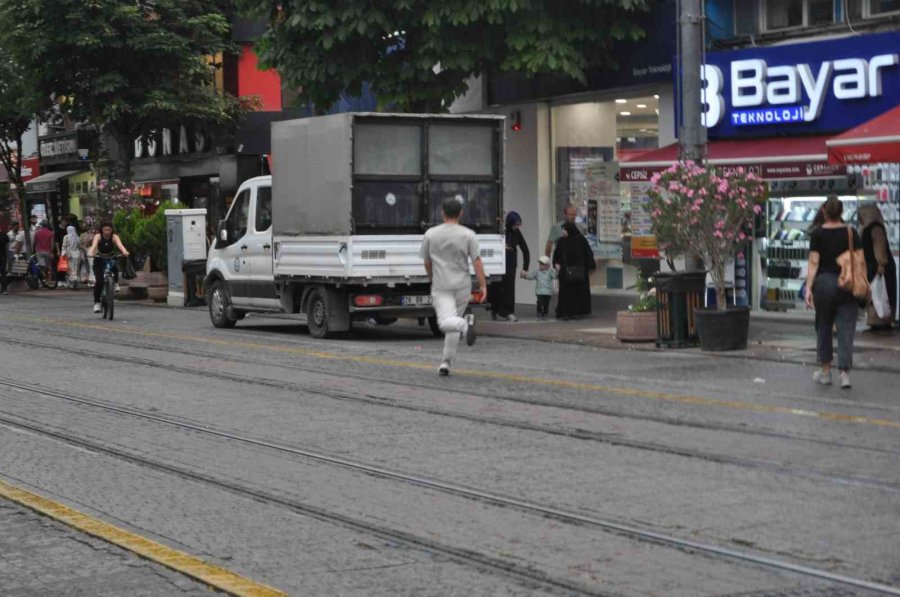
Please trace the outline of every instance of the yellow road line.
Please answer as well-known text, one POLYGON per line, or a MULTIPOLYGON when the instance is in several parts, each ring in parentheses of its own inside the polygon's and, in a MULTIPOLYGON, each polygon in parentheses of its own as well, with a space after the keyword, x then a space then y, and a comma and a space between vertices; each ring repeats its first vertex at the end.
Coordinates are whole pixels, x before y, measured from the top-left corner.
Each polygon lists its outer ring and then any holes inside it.
MULTIPOLYGON (((900 421, 822 411, 816 411, 783 406, 779 406, 664 392, 538 377, 484 370, 454 369, 454 374, 475 378, 497 380, 602 393, 700 406, 711 406, 751 412, 808 417, 832 421, 900 429, 900 421)), ((70 327, 183 341, 195 342, 297 355, 320 359, 418 370, 433 371, 433 365, 384 358, 342 354, 297 347, 277 346, 255 342, 220 339, 169 333, 153 332, 114 326, 78 323, 48 318, 22 317, 11 317, 16 320, 48 323, 70 327)))
POLYGON ((0 496, 86 533, 123 548, 149 560, 196 579, 210 586, 235 596, 258 597, 285 597, 285 593, 266 585, 255 582, 228 570, 206 562, 200 559, 99 520, 60 503, 12 485, 0 480, 0 496))

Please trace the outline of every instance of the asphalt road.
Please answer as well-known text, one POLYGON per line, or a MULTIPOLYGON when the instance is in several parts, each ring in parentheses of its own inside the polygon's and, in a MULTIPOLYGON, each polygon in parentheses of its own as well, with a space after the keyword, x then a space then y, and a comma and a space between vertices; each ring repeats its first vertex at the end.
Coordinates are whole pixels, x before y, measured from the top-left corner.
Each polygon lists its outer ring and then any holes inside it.
MULTIPOLYGON (((363 326, 349 340, 315 341, 298 322, 250 316, 233 330, 214 330, 204 312, 120 303, 113 323, 93 315, 85 293, 30 293, 0 298, 0 479, 293 595, 484 595, 559 594, 638 595, 858 595, 900 593, 900 374, 858 371, 851 391, 814 386, 807 369, 795 364, 669 352, 641 352, 488 337, 461 352, 450 378, 437 377, 441 343, 425 329, 363 326)), ((44 594, 64 580, 67 567, 38 566, 29 584, 0 558, 0 588, 16 578, 18 594, 44 594)), ((35 529, 0 515, 0 532, 31 536, 35 529)), ((121 566, 99 550, 91 569, 121 566)), ((96 573, 110 582, 134 582, 126 575, 96 573)), ((196 588, 164 581, 173 592, 196 588)))

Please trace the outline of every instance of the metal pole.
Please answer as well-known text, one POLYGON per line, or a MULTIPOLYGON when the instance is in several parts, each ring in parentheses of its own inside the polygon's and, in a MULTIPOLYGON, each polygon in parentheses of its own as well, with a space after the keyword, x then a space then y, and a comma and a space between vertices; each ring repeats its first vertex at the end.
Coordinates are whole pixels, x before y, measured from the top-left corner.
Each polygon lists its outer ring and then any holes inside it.
POLYGON ((703 58, 703 33, 705 16, 703 9, 703 0, 680 0, 679 20, 680 64, 680 86, 681 122, 679 140, 679 157, 683 160, 701 161, 705 159, 707 138, 706 131, 701 122, 702 105, 701 94, 701 70, 703 58))
MULTIPOLYGON (((703 0, 679 0, 678 30, 680 51, 679 60, 679 96, 681 120, 679 134, 679 160, 701 162, 705 160, 707 139, 706 130, 701 121, 702 106, 701 91, 701 70, 704 52, 703 46, 705 19, 703 0)), ((684 255, 685 271, 697 271, 703 269, 703 261, 699 255, 689 252, 684 255)))

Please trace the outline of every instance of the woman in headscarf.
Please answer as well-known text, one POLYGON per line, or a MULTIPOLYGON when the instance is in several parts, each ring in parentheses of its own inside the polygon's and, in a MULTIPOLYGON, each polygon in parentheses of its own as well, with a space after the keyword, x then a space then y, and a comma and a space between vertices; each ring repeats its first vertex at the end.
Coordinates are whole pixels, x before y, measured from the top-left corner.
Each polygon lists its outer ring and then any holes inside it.
POLYGON ((523 271, 528 272, 530 260, 530 253, 526 242, 521 232, 522 218, 516 211, 510 211, 506 217, 506 233, 505 238, 506 250, 505 254, 506 272, 501 282, 489 286, 489 299, 493 319, 502 319, 512 322, 518 321, 515 315, 515 286, 518 275, 518 249, 521 249, 523 256, 523 271))
POLYGON ((888 241, 882 213, 878 206, 873 204, 866 204, 859 207, 858 212, 859 223, 862 232, 861 236, 862 248, 866 259, 868 279, 871 283, 878 274, 883 275, 886 285, 889 302, 891 307, 889 316, 879 318, 870 299, 867 309, 867 324, 874 330, 890 330, 897 313, 896 265, 888 241))
POLYGON ((554 267, 559 271, 559 294, 557 304, 557 317, 566 320, 591 314, 590 272, 596 268, 592 249, 578 228, 574 223, 567 222, 562 225, 564 236, 558 240, 553 256, 554 267))
POLYGON ((61 245, 61 255, 66 257, 68 262, 68 268, 66 276, 69 288, 73 289, 77 288, 79 281, 79 274, 82 252, 81 242, 74 225, 69 225, 66 229, 66 234, 63 238, 61 245))

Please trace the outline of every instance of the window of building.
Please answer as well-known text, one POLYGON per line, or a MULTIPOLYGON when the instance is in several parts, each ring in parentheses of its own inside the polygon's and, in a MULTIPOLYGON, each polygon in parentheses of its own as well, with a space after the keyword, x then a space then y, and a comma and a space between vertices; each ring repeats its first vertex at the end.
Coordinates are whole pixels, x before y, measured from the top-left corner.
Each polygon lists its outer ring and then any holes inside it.
POLYGON ((766 1, 766 16, 765 21, 767 31, 799 27, 804 26, 804 0, 778 0, 778 1, 766 1))
MULTIPOLYGON (((733 0, 735 35, 740 36, 754 35, 763 31, 767 32, 832 24, 835 17, 835 0, 733 0)), ((853 18, 853 3, 861 4, 867 0, 848 0, 851 18, 853 18)), ((861 19, 862 10, 861 6, 858 10, 861 19)))
POLYGON ((759 4, 758 0, 734 0, 734 13, 735 35, 742 36, 755 35, 759 33, 759 4))
POLYGON ((808 3, 807 10, 808 15, 807 24, 813 26, 830 24, 834 22, 834 9, 833 0, 807 0, 808 3))
POLYGON ((890 13, 900 12, 900 0, 868 0, 869 8, 868 12, 869 16, 878 16, 890 13))
POLYGON ((845 18, 851 22, 857 21, 863 18, 863 8, 864 0, 847 0, 846 5, 846 16, 845 18))

